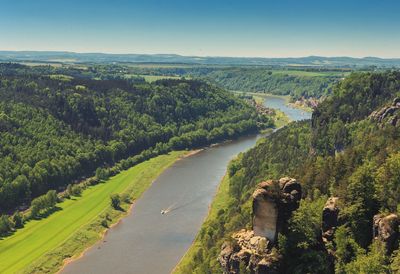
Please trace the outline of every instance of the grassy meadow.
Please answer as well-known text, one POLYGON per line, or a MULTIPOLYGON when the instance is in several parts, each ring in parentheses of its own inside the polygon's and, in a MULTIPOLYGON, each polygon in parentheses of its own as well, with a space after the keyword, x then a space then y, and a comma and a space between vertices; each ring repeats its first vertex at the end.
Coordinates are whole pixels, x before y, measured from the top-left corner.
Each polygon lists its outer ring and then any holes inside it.
POLYGON ((0 273, 53 273, 61 268, 65 259, 78 255, 86 248, 98 241, 105 230, 104 220, 109 224, 113 224, 126 214, 130 207, 130 203, 122 203, 122 210, 115 210, 110 205, 110 195, 114 193, 128 193, 132 201, 138 198, 164 170, 185 154, 187 152, 181 151, 159 156, 137 165, 109 179, 105 182, 91 187, 83 191, 80 197, 74 197, 57 204, 57 210, 48 217, 38 220, 29 221, 24 228, 18 230, 12 235, 0 240, 0 273))

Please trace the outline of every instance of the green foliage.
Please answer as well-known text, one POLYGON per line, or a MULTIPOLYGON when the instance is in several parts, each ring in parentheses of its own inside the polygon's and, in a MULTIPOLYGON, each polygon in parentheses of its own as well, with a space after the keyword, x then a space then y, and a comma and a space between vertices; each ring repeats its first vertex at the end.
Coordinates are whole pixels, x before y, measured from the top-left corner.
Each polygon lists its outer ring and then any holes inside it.
POLYGON ((228 69, 215 70, 208 73, 203 76, 202 77, 215 83, 229 90, 233 90, 251 92, 259 92, 280 95, 290 95, 294 99, 314 97, 320 97, 330 93, 332 85, 342 77, 340 73, 316 73, 304 71, 269 71, 265 69, 253 68, 226 68, 228 69))
POLYGON ((377 73, 354 73, 349 76, 343 81, 336 85, 333 91, 333 95, 328 98, 315 109, 312 119, 313 131, 313 137, 312 144, 315 149, 322 153, 332 154, 336 151, 341 151, 345 146, 349 144, 349 130, 346 125, 351 122, 358 121, 366 118, 372 111, 386 103, 392 99, 399 93, 400 87, 400 72, 395 72, 377 73))
POLYGON ((221 269, 217 260, 222 245, 224 241, 229 240, 231 234, 245 227, 249 228, 252 216, 251 195, 257 183, 264 179, 284 177, 282 174, 289 174, 294 167, 304 161, 308 154, 309 141, 309 123, 307 121, 293 123, 262 140, 258 142, 256 146, 245 153, 241 154, 229 164, 226 177, 222 183, 223 187, 228 186, 228 188, 221 194, 224 199, 224 206, 214 217, 209 219, 203 226, 196 241, 203 249, 203 261, 195 261, 190 257, 191 263, 184 264, 184 269, 180 269, 179 273, 193 273, 201 269, 205 273, 220 273, 221 269))
POLYGON ((12 230, 13 226, 7 215, 1 215, 0 218, 0 236, 3 236, 10 232, 12 230))
POLYGON ((14 224, 15 229, 16 228, 22 228, 24 224, 24 219, 23 215, 19 212, 18 211, 14 213, 12 217, 12 220, 14 224))
POLYGON ((198 265, 208 265, 208 270, 217 271, 218 267, 212 268, 223 242, 233 232, 251 225, 251 194, 259 182, 266 179, 276 179, 286 176, 295 177, 302 185, 304 199, 299 209, 293 213, 288 225, 278 237, 279 253, 283 256, 281 273, 331 273, 334 269, 338 273, 388 273, 390 269, 399 269, 398 250, 394 254, 390 265, 384 249, 377 241, 372 243, 372 224, 373 216, 381 212, 396 212, 400 203, 399 189, 400 173, 400 127, 387 124, 379 124, 368 117, 371 113, 392 102, 393 98, 399 96, 400 86, 400 72, 389 71, 384 73, 362 73, 353 74, 335 87, 333 95, 322 103, 313 113, 311 125, 308 121, 293 123, 274 133, 232 162, 228 166, 230 202, 220 217, 222 235, 212 233, 212 239, 207 232, 213 224, 207 223, 200 234, 204 248, 205 262, 193 264, 192 268, 196 269, 198 265), (340 227, 336 230, 334 242, 326 246, 322 243, 321 234, 322 208, 328 196, 339 196, 340 210, 339 219, 340 227), (335 251, 335 256, 328 254, 326 247, 335 251))
POLYGON ((109 171, 107 169, 99 167, 99 168, 96 169, 95 176, 96 176, 98 180, 102 181, 107 179, 109 176, 109 171))
POLYGON ((294 213, 289 223, 289 229, 288 238, 294 241, 287 243, 290 249, 290 253, 294 251, 293 249, 302 249, 305 251, 317 245, 320 234, 322 215, 322 210, 327 199, 325 195, 313 201, 306 199, 301 201, 300 206, 294 213))
POLYGON ((128 204, 132 203, 131 199, 131 195, 127 193, 123 193, 121 196, 121 201, 128 204))
POLYGON ((261 127, 272 126, 272 119, 261 118, 253 107, 228 92, 199 81, 179 80, 160 80, 153 83, 135 82, 105 77, 108 80, 92 80, 98 76, 92 71, 88 71, 63 68, 15 66, 11 64, 1 64, 0 70, 0 210, 9 210, 21 205, 29 204, 32 199, 45 193, 50 189, 62 189, 70 183, 95 174, 102 180, 141 161, 170 150, 197 147, 256 131, 261 127), (104 168, 104 166, 114 166, 120 162, 115 168, 104 168))
POLYGON ((335 252, 336 258, 335 273, 345 273, 345 265, 354 260, 356 256, 357 256, 365 251, 356 243, 349 229, 344 226, 339 226, 335 232, 334 238, 334 242, 336 246, 336 254, 335 252))
POLYGON ((58 200, 58 198, 55 190, 49 190, 46 194, 38 197, 32 200, 31 207, 31 217, 38 217, 42 211, 47 211, 54 208, 58 200))
POLYGON ((82 187, 80 185, 76 184, 72 185, 73 184, 69 184, 67 187, 66 193, 67 191, 68 196, 80 196, 82 192, 82 187))
POLYGON ((397 210, 397 207, 400 202, 400 153, 396 153, 389 156, 383 164, 377 171, 377 195, 382 206, 387 209, 392 211, 392 212, 397 210))
POLYGON ((397 251, 394 251, 391 257, 390 262, 390 267, 391 273, 400 273, 400 250, 395 250, 397 251))
POLYGON ((356 259, 345 266, 345 273, 350 274, 357 274, 362 273, 364 274, 389 273, 388 261, 383 243, 379 242, 380 241, 375 241, 370 247, 368 254, 360 253, 356 258, 356 259))
POLYGON ((329 272, 330 266, 328 255, 320 248, 321 222, 322 216, 322 210, 327 198, 326 196, 322 196, 313 201, 308 199, 302 200, 299 209, 295 211, 289 222, 288 231, 285 237, 279 237, 279 243, 280 251, 285 255, 282 264, 282 268, 285 273, 320 273, 329 272))
POLYGON ((348 184, 345 199, 345 204, 346 204, 340 214, 343 221, 347 223, 357 243, 359 243, 362 247, 366 248, 369 244, 371 240, 371 233, 365 233, 365 231, 370 231, 372 226, 372 221, 374 214, 376 214, 378 209, 375 199, 375 194, 374 173, 372 163, 366 162, 355 170, 348 180, 348 184))
POLYGON ((30 221, 21 229, 11 236, 1 239, 1 250, 7 250, 7 252, 0 252, 0 273, 55 273, 61 269, 66 258, 73 257, 80 254, 86 249, 100 240, 104 230, 101 221, 106 219, 108 226, 115 223, 126 214, 130 205, 122 203, 120 210, 114 210, 110 205, 110 194, 115 193, 129 193, 134 200, 139 198, 143 193, 160 174, 186 153, 179 151, 166 154, 153 158, 143 163, 136 165, 125 172, 117 175, 110 179, 105 183, 94 185, 86 189, 79 199, 65 199, 56 206, 61 209, 56 213, 39 220, 30 221), (147 176, 141 176, 144 172, 147 176))
POLYGON ((121 202, 121 198, 119 194, 112 194, 110 197, 111 206, 115 209, 120 209, 121 202))

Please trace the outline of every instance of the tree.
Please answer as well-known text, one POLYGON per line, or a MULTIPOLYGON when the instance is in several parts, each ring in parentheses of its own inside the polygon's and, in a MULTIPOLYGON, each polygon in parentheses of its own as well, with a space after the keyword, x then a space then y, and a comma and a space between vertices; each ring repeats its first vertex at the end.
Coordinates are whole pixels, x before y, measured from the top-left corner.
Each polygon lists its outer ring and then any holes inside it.
POLYGON ((369 244, 371 240, 371 233, 365 233, 365 231, 369 231, 372 224, 372 218, 377 212, 377 204, 375 198, 375 190, 374 165, 370 162, 366 162, 356 169, 348 180, 348 189, 346 195, 346 207, 341 212, 341 216, 347 223, 356 241, 361 247, 366 248, 369 244))
POLYGON ((293 215, 289 221, 289 227, 287 237, 279 237, 280 242, 279 245, 284 256, 283 267, 287 273, 329 273, 330 266, 329 259, 326 253, 319 248, 319 239, 321 232, 321 228, 322 210, 327 198, 326 196, 322 196, 314 201, 312 201, 307 199, 302 201, 299 208, 293 214, 293 215))
POLYGON ((57 194, 55 190, 51 190, 47 192, 46 197, 46 204, 47 208, 53 208, 56 204, 58 200, 57 194))
POLYGON ((345 266, 345 274, 356 274, 363 273, 368 274, 385 273, 389 273, 388 260, 386 253, 385 248, 383 243, 379 241, 374 241, 371 245, 367 254, 363 253, 359 254, 356 259, 345 266))
POLYGON ((98 180, 102 181, 108 179, 109 175, 109 173, 107 169, 99 167, 98 169, 97 167, 95 174, 97 175, 95 175, 98 180))
POLYGON ((12 230, 12 224, 7 215, 2 215, 0 218, 0 235, 4 235, 12 230))
POLYGON ((388 158, 382 166, 378 169, 377 174, 377 191, 379 199, 382 205, 386 208, 392 211, 395 211, 400 201, 400 153, 395 153, 388 158))
POLYGON ((335 273, 345 273, 345 265, 352 261, 353 259, 364 251, 355 241, 352 236, 349 229, 344 226, 341 226, 336 229, 335 233, 335 237, 334 241, 336 245, 336 253, 335 253, 337 260, 335 267, 335 273))
POLYGON ((111 206, 115 209, 120 209, 121 199, 119 194, 112 194, 110 197, 111 202, 111 206))
POLYGON ((22 214, 20 212, 16 212, 12 217, 12 218, 15 228, 22 228, 23 226, 23 222, 24 222, 22 214))
POLYGON ((33 200, 31 204, 31 215, 32 217, 36 217, 39 215, 41 211, 46 210, 53 209, 56 204, 58 199, 57 194, 55 190, 49 190, 46 194, 38 197, 33 200))

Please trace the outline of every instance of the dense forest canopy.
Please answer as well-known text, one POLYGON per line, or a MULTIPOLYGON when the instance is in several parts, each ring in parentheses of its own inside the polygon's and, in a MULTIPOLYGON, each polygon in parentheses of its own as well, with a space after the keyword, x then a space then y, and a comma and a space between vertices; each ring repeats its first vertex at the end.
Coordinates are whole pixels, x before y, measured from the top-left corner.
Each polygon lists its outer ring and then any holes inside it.
POLYGON ((400 196, 400 170, 400 130, 397 121, 399 117, 397 99, 400 94, 400 72, 393 71, 382 73, 359 73, 353 74, 334 88, 332 97, 320 104, 313 114, 312 121, 296 122, 278 131, 262 141, 256 147, 241 155, 229 165, 229 191, 231 199, 226 207, 219 212, 219 217, 206 225, 199 234, 202 245, 191 264, 184 270, 202 273, 218 273, 222 272, 217 260, 223 242, 230 239, 233 232, 251 226, 251 195, 259 182, 269 179, 278 179, 285 176, 296 178, 302 183, 303 199, 298 210, 294 211, 288 225, 278 237, 277 251, 280 255, 280 273, 398 273, 400 260, 397 241, 392 247, 395 251, 387 250, 380 241, 372 239, 373 217, 380 213, 385 216, 391 213, 399 214, 400 196), (331 243, 323 243, 321 238, 322 210, 328 197, 338 197, 340 208, 338 219, 339 224, 331 243))
POLYGON ((331 91, 331 86, 346 74, 343 72, 312 72, 302 71, 258 69, 250 68, 239 68, 235 69, 227 69, 214 71, 206 75, 205 78, 229 90, 235 90, 249 92, 255 92, 268 93, 278 95, 290 95, 295 100, 302 98, 319 97, 328 95, 331 91))
POLYGON ((81 65, 43 66, 38 66, 33 72, 27 67, 19 69, 20 73, 53 74, 57 74, 68 75, 74 77, 85 77, 93 79, 111 80, 112 79, 124 79, 136 83, 143 83, 148 78, 155 78, 159 77, 172 78, 182 77, 190 79, 200 79, 219 86, 227 90, 268 93, 278 95, 290 95, 293 100, 323 97, 331 93, 332 87, 335 83, 346 77, 351 70, 344 68, 340 68, 290 67, 281 67, 271 66, 259 67, 237 66, 215 66, 185 65, 171 64, 167 65, 159 64, 121 64, 109 65, 79 64, 81 65))
MULTIPOLYGON (((200 81, 190 80, 161 80, 154 83, 139 82, 135 83, 122 79, 97 80, 86 76, 84 70, 80 78, 81 70, 63 68, 66 74, 55 74, 56 69, 49 67, 29 67, 13 64, 1 64, 0 69, 0 210, 6 210, 25 203, 51 189, 62 189, 71 182, 94 173, 97 167, 111 165, 121 160, 150 149, 152 154, 162 153, 172 149, 182 149, 200 146, 242 134, 256 131, 259 127, 273 126, 269 117, 257 115, 255 108, 225 91, 200 81)), ((121 165, 125 168, 135 161, 123 161, 121 165)))

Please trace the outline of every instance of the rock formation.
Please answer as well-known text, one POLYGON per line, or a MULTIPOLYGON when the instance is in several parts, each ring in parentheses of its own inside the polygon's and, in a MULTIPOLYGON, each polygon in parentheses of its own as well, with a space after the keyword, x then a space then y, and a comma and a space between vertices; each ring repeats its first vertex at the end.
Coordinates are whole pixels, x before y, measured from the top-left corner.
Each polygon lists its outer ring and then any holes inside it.
POLYGON ((339 198, 337 197, 330 197, 327 201, 323 209, 322 220, 322 238, 325 243, 333 240, 334 234, 335 231, 338 225, 339 206, 338 205, 339 198))
POLYGON ((394 126, 400 125, 399 120, 399 114, 400 114, 398 110, 400 109, 400 98, 395 98, 390 106, 386 106, 378 110, 371 113, 370 117, 374 120, 381 124, 386 123, 390 124, 394 126))
POLYGON ((292 212, 298 208, 301 197, 301 186, 295 179, 286 177, 279 180, 280 181, 271 180, 260 183, 258 189, 253 194, 253 230, 256 236, 260 236, 268 238, 273 243, 275 242, 277 234, 282 228, 282 227, 290 217, 292 212))
POLYGON ((279 180, 271 180, 260 183, 258 187, 253 194, 253 231, 242 230, 234 234, 231 241, 223 243, 222 250, 218 259, 225 273, 234 274, 240 273, 240 269, 244 267, 252 273, 260 274, 265 273, 278 273, 279 260, 279 256, 273 247, 277 237, 278 232, 282 230, 287 221, 291 215, 292 211, 298 208, 301 197, 301 185, 294 179, 286 177, 279 180))
POLYGON ((390 254, 394 250, 397 240, 399 236, 399 228, 400 220, 398 215, 392 213, 388 215, 380 214, 373 216, 373 236, 375 240, 378 240, 384 243, 386 248, 387 253, 390 254))
POLYGON ((279 256, 269 248, 269 242, 267 238, 259 236, 255 236, 253 231, 246 231, 244 229, 232 235, 234 242, 225 242, 222 248, 222 250, 218 259, 225 273, 234 274, 240 273, 241 268, 245 267, 252 273, 262 274, 263 273, 278 273, 278 266, 279 256))
POLYGON ((255 235, 265 237, 269 239, 273 242, 275 241, 277 228, 278 214, 278 207, 276 202, 276 198, 271 189, 274 187, 272 181, 267 182, 263 182, 264 187, 256 190, 253 194, 253 230, 255 235))
POLYGON ((253 99, 249 99, 248 101, 251 105, 255 107, 257 112, 261 114, 270 115, 275 115, 276 111, 274 109, 266 107, 262 104, 255 102, 257 101, 253 99))

